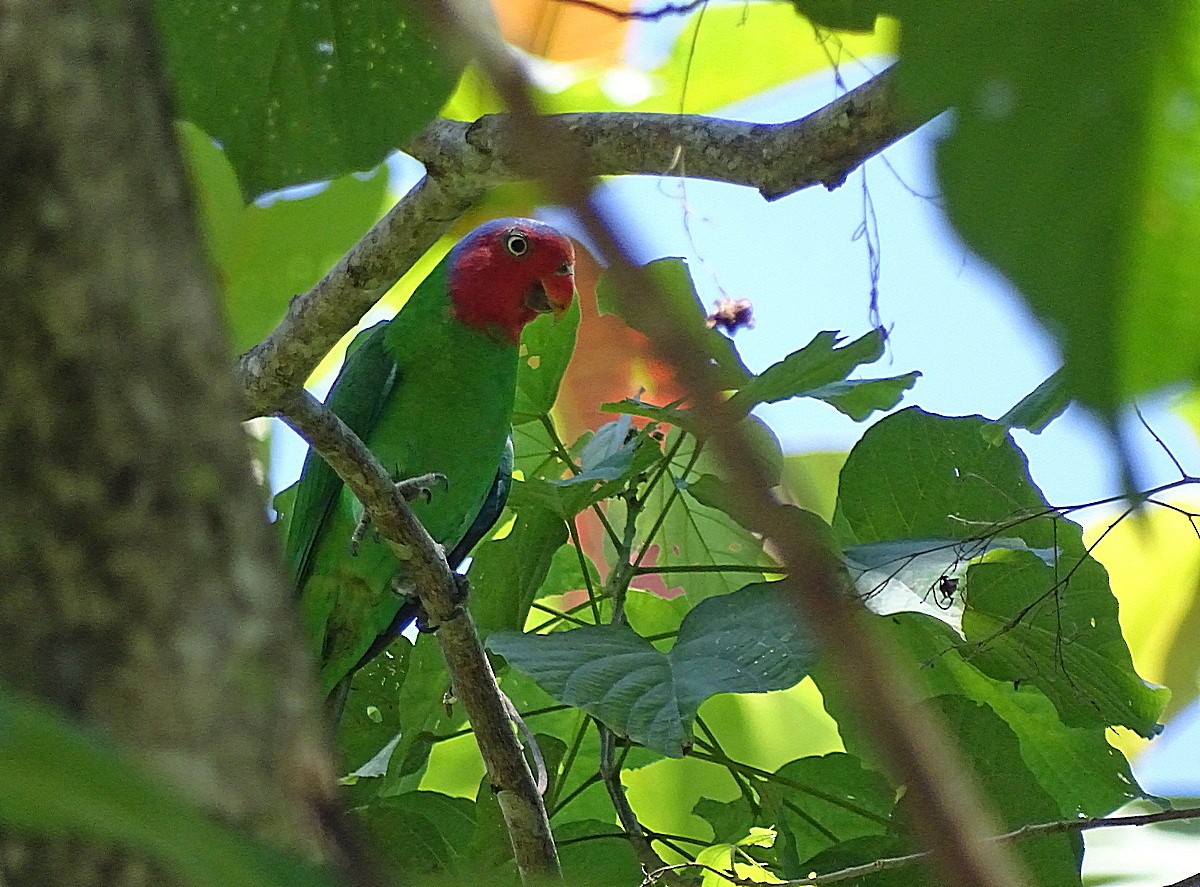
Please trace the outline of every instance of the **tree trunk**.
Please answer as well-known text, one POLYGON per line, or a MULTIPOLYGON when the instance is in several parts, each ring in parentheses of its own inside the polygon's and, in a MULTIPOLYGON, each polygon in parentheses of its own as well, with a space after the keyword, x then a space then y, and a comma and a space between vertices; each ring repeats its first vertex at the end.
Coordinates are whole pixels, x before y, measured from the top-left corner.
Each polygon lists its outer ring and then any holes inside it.
MULTIPOLYGON (((186 797, 275 844, 312 856, 327 851, 321 817, 332 801, 332 771, 307 661, 258 490, 252 481, 225 337, 175 144, 147 3, 52 0, 0 0, 0 679, 7 687, 54 702, 77 720, 123 743, 186 797)), ((6 833, 0 841, 0 879, 13 885, 170 883, 143 859, 81 839, 39 840, 6 833)))

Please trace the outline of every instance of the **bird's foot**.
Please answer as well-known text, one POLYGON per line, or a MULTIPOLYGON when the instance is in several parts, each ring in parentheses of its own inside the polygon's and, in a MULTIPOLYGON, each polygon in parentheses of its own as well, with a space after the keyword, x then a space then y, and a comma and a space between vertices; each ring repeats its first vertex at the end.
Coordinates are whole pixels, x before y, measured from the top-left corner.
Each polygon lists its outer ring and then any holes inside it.
MULTIPOLYGON (((427 505, 431 500, 434 487, 438 486, 448 490, 448 480, 445 475, 438 473, 425 474, 395 482, 395 489, 408 501, 413 501, 419 497, 424 499, 427 505)), ((357 556, 360 546, 367 533, 371 528, 371 520, 368 514, 364 511, 353 531, 349 543, 350 556, 357 556)))
POLYGON ((436 473, 429 473, 401 480, 395 483, 396 490, 408 501, 413 501, 419 497, 423 498, 427 504, 431 501, 434 487, 440 487, 444 490, 448 489, 449 484, 448 479, 444 474, 436 473))
POLYGON ((371 527, 371 519, 365 510, 359 519, 351 535, 348 546, 349 552, 352 557, 356 557, 362 542, 371 527))
MULTIPOLYGON (((441 623, 433 621, 418 597, 412 584, 402 577, 397 577, 392 584, 392 591, 399 596, 415 603, 416 607, 415 625, 420 633, 432 633, 436 632, 441 623)), ((455 615, 466 600, 469 590, 469 582, 467 577, 454 573, 454 581, 455 589, 453 595, 455 606, 455 615)))

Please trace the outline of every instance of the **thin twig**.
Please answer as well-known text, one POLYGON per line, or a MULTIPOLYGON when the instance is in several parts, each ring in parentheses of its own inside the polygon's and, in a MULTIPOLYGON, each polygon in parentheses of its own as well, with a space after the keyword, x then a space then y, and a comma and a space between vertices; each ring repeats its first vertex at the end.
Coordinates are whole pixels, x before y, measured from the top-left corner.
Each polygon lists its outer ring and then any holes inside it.
POLYGON ((592 0, 557 0, 561 5, 572 6, 599 13, 615 19, 622 20, 656 21, 669 16, 686 15, 708 2, 708 0, 691 0, 681 3, 667 3, 660 7, 650 10, 623 10, 614 8, 592 0))
POLYGON ((1139 421, 1145 429, 1152 437, 1158 446, 1163 450, 1179 472, 1182 478, 1186 479, 1189 475, 1180 461, 1169 447, 1152 427, 1144 416, 1139 406, 1135 405, 1135 412, 1139 421))

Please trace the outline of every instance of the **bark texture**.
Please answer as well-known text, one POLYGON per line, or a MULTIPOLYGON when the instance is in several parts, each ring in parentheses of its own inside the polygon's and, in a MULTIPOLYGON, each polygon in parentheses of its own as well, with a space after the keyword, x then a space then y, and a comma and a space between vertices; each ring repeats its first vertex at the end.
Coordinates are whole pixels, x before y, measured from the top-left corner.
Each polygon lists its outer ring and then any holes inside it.
MULTIPOLYGON (((251 478, 228 349, 174 141, 147 3, 74 0, 0 0, 0 681, 19 692, 43 697, 137 752, 150 768, 195 802, 277 844, 309 854, 326 851, 321 816, 332 798, 331 769, 311 676, 258 491, 251 478)), ((7 834, 0 839, 0 879, 12 885, 170 883, 151 866, 119 850, 72 840, 41 841, 7 834)))

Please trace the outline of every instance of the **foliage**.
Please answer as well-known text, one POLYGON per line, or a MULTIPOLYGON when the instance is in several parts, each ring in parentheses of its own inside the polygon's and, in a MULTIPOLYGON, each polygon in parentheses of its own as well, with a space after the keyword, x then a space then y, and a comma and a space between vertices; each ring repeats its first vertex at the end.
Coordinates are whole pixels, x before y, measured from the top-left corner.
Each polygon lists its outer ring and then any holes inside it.
MULTIPOLYGON (((884 331, 821 332, 778 363, 752 374, 729 338, 710 330, 703 347, 800 521, 841 550, 852 589, 875 614, 873 623, 921 666, 921 709, 943 716, 1007 826, 1104 814, 1141 795, 1124 756, 1105 737, 1116 726, 1151 737, 1169 700, 1135 671, 1109 581, 1081 527, 1040 493, 1009 430, 1042 430, 1074 396, 1111 414, 1130 396, 1195 376, 1196 315, 1183 280, 1185 258, 1195 254, 1195 4, 1100 2, 1062 39, 1074 3, 1030 1, 980 5, 937 0, 794 0, 794 4, 706 9, 703 41, 685 33, 653 76, 663 87, 621 107, 675 111, 689 70, 687 111, 710 110, 815 69, 827 61, 826 26, 876 33, 838 38, 848 52, 889 48, 899 19, 904 100, 924 113, 956 107, 937 154, 949 217, 970 245, 1009 276, 1062 343, 1066 366, 997 422, 903 409, 877 421, 848 456, 786 457, 755 408, 795 397, 821 402, 860 422, 894 409, 920 375, 861 377, 884 354, 884 331)), ((912 851, 904 787, 882 773, 839 686, 780 590, 780 567, 763 541, 741 524, 721 468, 698 438, 687 401, 656 403, 637 394, 604 406, 614 420, 570 441, 552 414, 579 326, 578 306, 564 322, 535 321, 524 336, 514 429, 518 475, 501 529, 475 550, 470 605, 506 692, 535 735, 548 769, 547 807, 570 882, 637 884, 639 863, 616 822, 605 770, 667 860, 698 860, 752 879, 796 878, 912 851), (585 545, 589 525, 604 537, 604 547, 585 545)), ((159 24, 179 100, 182 140, 237 348, 251 346, 378 216, 387 201, 385 156, 438 113, 466 117, 498 109, 492 95, 394 0, 306 4, 194 2, 158 4, 159 24), (245 197, 321 179, 329 183, 285 200, 245 203, 245 197)), ((390 866, 411 880, 514 877, 498 811, 433 639, 399 642, 357 676, 336 738, 353 815, 390 866)), ((26 828, 81 831, 138 846, 197 882, 322 883, 319 875, 231 837, 150 786, 107 751, 13 702, 0 699, 0 753, 14 775, 0 795, 0 818, 26 828)), ((1079 884, 1080 840, 1061 836, 1024 844, 1027 864, 1044 884, 1079 884)), ((562 91, 541 96, 549 110, 610 110, 622 104, 605 92, 603 72, 587 72, 562 91)), ((684 262, 665 258, 650 267, 683 323, 704 317, 684 262)), ((1184 665, 1154 664, 1181 681, 1197 660, 1184 635, 1170 639, 1184 665)), ((854 881, 924 883, 916 869, 854 881)), ((598 284, 600 311, 613 311, 610 282, 598 284)))
MULTIPOLYGON (((664 791, 702 786, 663 842, 664 853, 683 852, 679 840, 736 848, 735 857, 784 878, 910 849, 896 792, 854 730, 854 718, 774 583, 762 581, 779 570, 758 539, 738 523, 723 491, 722 471, 692 434, 687 403, 659 405, 635 398, 607 406, 625 415, 571 444, 560 439, 551 414, 524 415, 517 441, 523 479, 513 486, 511 532, 478 548, 479 571, 472 602, 486 631, 501 621, 481 614, 505 611, 506 631, 489 634, 505 688, 552 755, 551 824, 576 839, 611 840, 611 816, 599 771, 603 734, 616 736, 619 763, 632 775, 653 770, 664 791), (729 755, 745 725, 707 706, 712 694, 777 692, 794 686, 810 671, 840 729, 846 747, 770 764, 729 755), (609 542, 602 565, 573 543, 583 520, 599 521, 609 542), (632 581, 657 574, 683 593, 669 601, 630 587, 632 581), (743 843, 765 828, 773 840, 743 843)), ((1124 758, 1103 738, 1107 727, 1122 725, 1153 734, 1167 695, 1138 679, 1116 624, 1116 606, 1102 568, 1090 557, 1078 526, 1046 503, 1029 476, 1023 455, 1003 430, 992 445, 986 419, 942 417, 909 408, 874 424, 842 466, 831 525, 810 512, 795 512, 844 549, 847 568, 866 604, 884 615, 880 624, 923 664, 929 703, 943 712, 992 787, 1021 786, 1001 812, 1013 824, 1109 812, 1139 794, 1124 758)), ((710 331, 713 359, 727 366, 732 401, 747 404, 797 396, 821 400, 831 384, 858 392, 868 413, 894 406, 898 387, 846 378, 880 354, 876 333, 840 347, 836 334, 823 335, 756 376, 745 369, 728 339, 710 331)), ((408 742, 403 760, 354 786, 362 817, 391 817, 398 797, 410 804, 432 745, 408 742)), ((422 736, 436 745, 460 726, 437 706, 420 707, 404 690, 436 691, 426 683, 432 657, 420 669, 410 661, 391 726, 373 725, 376 740, 422 736)), ((1045 883, 1078 882, 1079 841, 1064 838, 1031 846, 1030 862, 1047 872, 1045 883)), ((681 305, 696 303, 685 264, 663 259, 654 269, 681 305)), ((549 355, 569 352, 573 326, 539 329, 530 340, 549 355)), ((524 403, 549 384, 523 370, 524 403)), ((666 817, 658 803, 634 804, 644 823, 666 817)), ((762 445, 781 469, 777 442, 758 424, 762 445)), ((362 750, 357 727, 345 725, 342 742, 362 750)), ((452 760, 474 754, 464 745, 452 760)), ((413 655, 431 646, 421 638, 413 655)))
POLYGON ((41 705, 0 690, 0 764, 6 776, 0 782, 0 821, 19 830, 54 834, 80 833, 145 853, 183 881, 194 885, 225 884, 235 887, 331 887, 333 878, 302 862, 228 830, 148 776, 137 763, 96 736, 89 735, 41 705))

